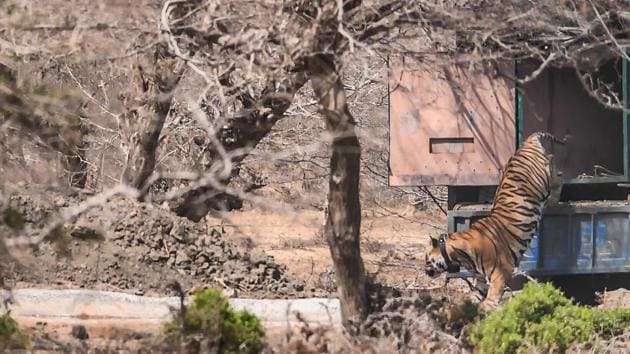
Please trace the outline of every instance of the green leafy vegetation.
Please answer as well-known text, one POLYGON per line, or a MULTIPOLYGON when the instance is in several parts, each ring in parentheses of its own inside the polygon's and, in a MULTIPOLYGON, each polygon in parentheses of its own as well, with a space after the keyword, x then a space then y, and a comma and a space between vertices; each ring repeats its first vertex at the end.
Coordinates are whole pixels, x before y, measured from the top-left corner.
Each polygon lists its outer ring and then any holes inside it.
POLYGON ((61 257, 68 258, 72 256, 72 252, 70 247, 71 239, 71 233, 72 227, 67 225, 61 225, 52 230, 44 239, 46 241, 51 243, 56 251, 56 256, 61 257))
POLYGON ((479 319, 482 315, 478 306, 478 305, 467 299, 460 303, 441 304, 433 314, 432 312, 433 317, 437 322, 441 329, 453 334, 459 334, 464 329, 468 328, 479 319))
POLYGON ((472 327, 469 336, 469 342, 482 353, 529 353, 534 349, 540 352, 564 352, 572 343, 586 343, 595 335, 605 338, 621 334, 626 329, 630 328, 630 309, 605 310, 577 305, 563 295, 561 291, 548 284, 528 283, 521 292, 501 308, 493 312, 472 327))
POLYGON ((10 208, 5 209, 3 213, 3 223, 12 228, 16 230, 20 230, 24 228, 26 220, 22 214, 17 210, 13 208, 9 207, 10 208))
POLYGON ((6 350, 27 349, 29 343, 28 338, 20 329, 16 321, 7 313, 0 316, 0 352, 4 352, 6 350))
POLYGON ((257 353, 262 352, 264 331, 260 320, 246 310, 236 311, 231 307, 228 300, 215 289, 206 289, 196 294, 191 304, 187 307, 182 319, 176 319, 166 324, 164 330, 169 338, 179 340, 182 336, 193 334, 201 334, 215 344, 219 352, 226 353, 257 353))

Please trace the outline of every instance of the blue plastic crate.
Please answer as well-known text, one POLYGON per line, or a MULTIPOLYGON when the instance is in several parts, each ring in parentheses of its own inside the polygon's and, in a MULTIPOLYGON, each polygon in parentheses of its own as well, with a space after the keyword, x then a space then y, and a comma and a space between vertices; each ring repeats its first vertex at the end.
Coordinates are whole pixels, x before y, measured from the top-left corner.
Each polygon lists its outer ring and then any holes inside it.
POLYGON ((630 266, 630 261, 629 257, 630 253, 628 238, 629 232, 629 220, 627 216, 621 215, 600 215, 597 219, 596 223, 597 227, 597 231, 595 236, 596 240, 596 257, 595 261, 596 267, 616 268, 630 266))
MULTIPOLYGON (((519 269, 534 275, 551 275, 630 272, 630 203, 623 201, 596 201, 598 202, 563 203, 558 207, 546 209, 541 225, 520 262, 519 269)), ((463 231, 476 220, 487 215, 490 209, 487 205, 466 207, 466 209, 449 211, 449 231, 463 231)))
POLYGON ((530 246, 526 252, 524 253, 519 265, 518 269, 522 271, 526 271, 537 268, 539 248, 539 236, 537 231, 531 240, 530 246))

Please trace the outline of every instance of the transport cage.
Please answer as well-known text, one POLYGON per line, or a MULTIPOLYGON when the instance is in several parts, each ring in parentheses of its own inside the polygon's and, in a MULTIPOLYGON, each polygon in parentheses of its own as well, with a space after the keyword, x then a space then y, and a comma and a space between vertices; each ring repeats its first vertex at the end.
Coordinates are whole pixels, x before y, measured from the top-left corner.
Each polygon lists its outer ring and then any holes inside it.
POLYGON ((475 72, 457 65, 443 66, 426 58, 421 62, 403 57, 389 58, 389 184, 393 186, 443 185, 448 187, 448 228, 449 232, 467 229, 474 221, 488 213, 505 165, 526 137, 534 131, 549 132, 559 138, 570 137, 566 145, 549 144, 548 149, 553 155, 556 170, 562 172, 563 184, 560 205, 546 209, 536 238, 522 260, 520 269, 535 275, 551 275, 630 272, 629 250, 630 180, 630 152, 628 119, 630 70, 628 61, 601 48, 583 52, 584 60, 579 69, 549 66, 539 71, 541 61, 529 60, 502 63, 475 72), (605 83, 617 94, 625 110, 610 110, 589 94, 577 70, 605 83), (534 72, 540 73, 534 78, 518 85, 513 78, 529 79, 534 72))
MULTIPOLYGON (((435 70, 436 65, 408 61, 404 59, 390 59, 389 85, 390 89, 389 102, 389 184, 398 186, 425 185, 473 186, 498 184, 501 174, 501 169, 515 151, 517 134, 515 120, 515 86, 496 73, 471 73, 465 68, 454 66, 435 70)), ((513 73, 515 69, 512 64, 500 69, 504 74, 513 73)))
MULTIPOLYGON (((573 68, 550 68, 541 72, 535 79, 524 84, 516 89, 516 111, 517 139, 519 144, 532 133, 538 131, 546 131, 560 138, 568 134, 570 137, 565 146, 550 144, 549 149, 554 156, 554 164, 563 174, 564 184, 581 184, 627 182, 630 178, 628 162, 628 111, 608 109, 589 94, 573 68)), ((626 60, 615 59, 605 61, 598 70, 592 73, 593 79, 605 84, 615 92, 621 93, 621 102, 628 107, 628 64, 626 60)), ((535 61, 524 61, 516 64, 516 74, 521 78, 527 77, 539 67, 540 63, 535 61)))
MULTIPOLYGON (((628 110, 609 109, 591 96, 573 68, 546 67, 533 79, 517 86, 512 77, 528 78, 539 68, 540 62, 532 60, 506 63, 476 73, 457 65, 442 67, 437 63, 415 61, 403 58, 389 58, 389 184, 395 186, 445 185, 463 190, 469 187, 496 186, 499 182, 504 165, 528 135, 536 131, 549 132, 559 138, 570 136, 566 145, 549 145, 557 169, 562 172, 565 185, 580 184, 630 183, 628 110)), ((597 81, 605 83, 613 92, 621 94, 618 98, 625 107, 629 107, 628 98, 629 65, 625 59, 607 59, 597 58, 603 64, 596 70, 584 69, 597 81)), ((483 200, 462 200, 468 202, 483 202, 483 200)))
MULTIPOLYGON (((582 202, 562 203, 545 209, 541 224, 527 252, 523 255, 518 269, 534 276, 604 273, 617 273, 630 272, 630 203, 623 201, 599 201, 595 202, 582 202)), ((491 205, 467 205, 448 212, 448 232, 465 231, 477 220, 488 215, 491 205)))

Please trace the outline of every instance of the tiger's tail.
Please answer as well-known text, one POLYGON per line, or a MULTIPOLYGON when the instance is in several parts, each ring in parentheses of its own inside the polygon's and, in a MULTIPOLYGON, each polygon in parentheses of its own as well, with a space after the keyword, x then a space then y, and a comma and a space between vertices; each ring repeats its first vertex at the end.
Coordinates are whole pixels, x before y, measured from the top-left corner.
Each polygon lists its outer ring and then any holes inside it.
POLYGON ((538 138, 551 141, 561 145, 565 145, 567 143, 571 136, 569 134, 565 134, 563 138, 561 139, 558 138, 551 134, 547 132, 539 132, 537 133, 536 133, 538 138))

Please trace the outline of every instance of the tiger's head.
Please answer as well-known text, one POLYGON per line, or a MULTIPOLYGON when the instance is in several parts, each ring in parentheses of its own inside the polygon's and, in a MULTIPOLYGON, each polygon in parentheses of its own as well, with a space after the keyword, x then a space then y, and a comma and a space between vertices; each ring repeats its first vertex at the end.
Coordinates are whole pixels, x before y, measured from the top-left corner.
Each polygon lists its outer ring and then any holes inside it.
POLYGON ((430 236, 430 244, 426 253, 425 259, 426 263, 425 270, 427 275, 431 277, 436 277, 447 270, 446 260, 444 258, 441 251, 439 243, 439 239, 430 236))
POLYGON ((441 234, 439 238, 430 237, 430 245, 425 257, 426 263, 425 270, 427 275, 431 277, 436 277, 446 271, 455 273, 460 271, 460 266, 451 259, 450 258, 446 250, 446 242, 448 235, 446 234, 441 234))

